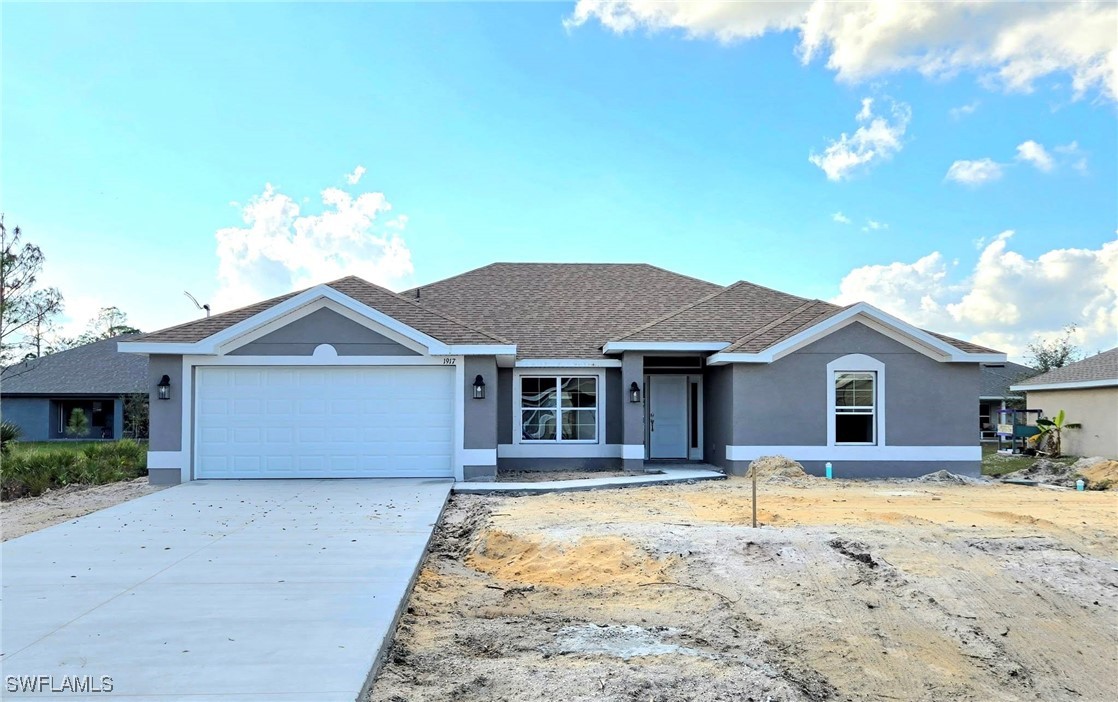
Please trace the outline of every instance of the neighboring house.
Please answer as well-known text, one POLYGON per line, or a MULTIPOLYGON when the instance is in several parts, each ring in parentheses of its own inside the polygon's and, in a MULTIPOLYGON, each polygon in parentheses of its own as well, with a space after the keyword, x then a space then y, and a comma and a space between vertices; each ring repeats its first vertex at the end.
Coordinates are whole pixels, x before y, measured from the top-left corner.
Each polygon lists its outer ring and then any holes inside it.
POLYGON ((974 432, 982 363, 1004 363, 1005 354, 922 330, 863 303, 841 307, 742 282, 725 287, 643 264, 530 264, 496 263, 398 295, 353 276, 121 342, 120 350, 150 355, 150 474, 157 483, 212 478, 422 476, 468 480, 492 478, 498 468, 643 467, 647 461, 705 461, 740 475, 757 456, 784 453, 818 474, 829 460, 839 476, 917 475, 942 468, 977 475, 981 456, 974 432), (170 397, 157 400, 160 382, 170 397))
POLYGON ((46 441, 67 439, 65 428, 74 409, 82 409, 89 421, 89 432, 83 437, 73 438, 120 439, 124 428, 124 394, 148 393, 148 363, 146 357, 117 352, 118 343, 132 337, 115 337, 21 362, 5 368, 0 375, 0 418, 20 426, 22 441, 46 441))
POLYGON ((997 441, 996 426, 998 422, 997 412, 1011 406, 1016 406, 1024 399, 1023 395, 1010 391, 1010 386, 1036 374, 1036 370, 1030 367, 1010 362, 992 364, 982 364, 981 391, 979 398, 979 428, 981 441, 997 441))
POLYGON ((1062 449, 1065 454, 1076 456, 1101 456, 1118 460, 1118 347, 1033 377, 1012 386, 1010 390, 1026 393, 1028 408, 1042 410, 1044 416, 1051 419, 1061 410, 1065 410, 1066 422, 1082 424, 1080 428, 1065 430, 1062 435, 1062 449))

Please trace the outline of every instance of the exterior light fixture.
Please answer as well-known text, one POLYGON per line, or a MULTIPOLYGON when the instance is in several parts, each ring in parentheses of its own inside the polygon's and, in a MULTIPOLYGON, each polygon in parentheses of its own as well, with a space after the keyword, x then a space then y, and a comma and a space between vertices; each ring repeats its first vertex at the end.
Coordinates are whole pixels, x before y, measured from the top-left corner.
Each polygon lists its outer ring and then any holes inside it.
POLYGON ((481 400, 485 398, 485 384, 481 374, 477 375, 473 384, 473 399, 481 400))
POLYGON ((158 399, 162 400, 166 400, 170 399, 170 387, 171 385, 169 375, 163 375, 157 386, 158 390, 158 399))
POLYGON ((629 391, 629 398, 631 403, 641 403, 641 392, 636 382, 632 382, 629 391))

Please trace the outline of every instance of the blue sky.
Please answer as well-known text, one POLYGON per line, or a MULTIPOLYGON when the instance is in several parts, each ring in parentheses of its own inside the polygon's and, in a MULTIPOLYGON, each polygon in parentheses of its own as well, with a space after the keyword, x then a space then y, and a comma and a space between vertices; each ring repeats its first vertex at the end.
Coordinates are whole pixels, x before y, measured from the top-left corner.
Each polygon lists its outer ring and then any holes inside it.
MULTIPOLYGON (((823 54, 804 64, 802 32, 765 30, 756 38, 711 35, 740 27, 741 17, 727 15, 715 29, 682 16, 649 18, 631 10, 632 28, 597 12, 593 2, 582 4, 586 21, 572 23, 575 4, 235 4, 58 6, 6 4, 3 11, 3 121, 2 210, 49 256, 44 280, 63 289, 72 327, 81 325, 102 305, 118 305, 144 330, 186 321, 195 316, 184 289, 222 309, 349 272, 401 289, 498 260, 644 261, 723 284, 745 279, 809 297, 866 299, 912 321, 1018 352, 1028 339, 1075 321, 1088 348, 1114 346, 1118 332, 1118 149, 1113 68, 1076 94, 1077 65, 1034 76, 1025 87, 997 80, 998 61, 934 73, 888 69, 890 45, 852 68, 823 54), (837 140, 839 152, 870 153, 868 162, 833 179, 815 162, 837 140), (339 206, 322 203, 328 187, 348 193, 339 206), (242 209, 256 199, 256 227, 245 225, 242 209), (345 178, 359 165, 366 171, 355 184, 345 178)), ((832 57, 846 39, 833 35, 832 57)))

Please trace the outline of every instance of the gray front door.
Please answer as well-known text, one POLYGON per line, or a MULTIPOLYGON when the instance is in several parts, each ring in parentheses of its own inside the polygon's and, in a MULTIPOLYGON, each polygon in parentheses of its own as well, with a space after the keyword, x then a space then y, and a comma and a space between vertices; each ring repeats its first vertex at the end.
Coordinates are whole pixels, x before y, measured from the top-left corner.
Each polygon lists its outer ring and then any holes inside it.
POLYGON ((650 375, 649 383, 649 457, 653 459, 662 458, 676 458, 683 459, 687 457, 687 377, 680 375, 650 375))

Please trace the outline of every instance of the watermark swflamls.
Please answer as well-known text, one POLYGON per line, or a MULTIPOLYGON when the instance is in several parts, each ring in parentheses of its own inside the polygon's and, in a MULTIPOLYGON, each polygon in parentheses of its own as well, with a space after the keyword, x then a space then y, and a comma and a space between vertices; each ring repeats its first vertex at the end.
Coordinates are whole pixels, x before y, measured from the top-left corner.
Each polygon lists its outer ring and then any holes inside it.
POLYGON ((10 693, 107 693, 113 691, 113 678, 107 675, 93 676, 8 675, 5 679, 5 690, 10 693))

